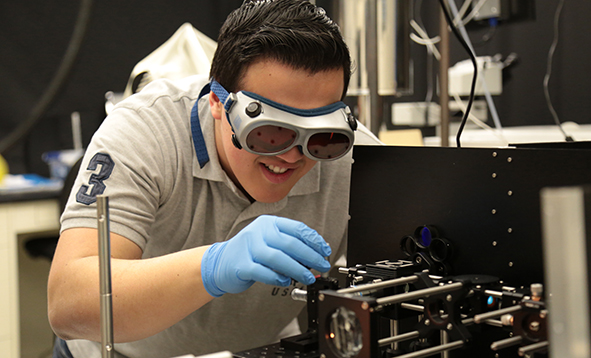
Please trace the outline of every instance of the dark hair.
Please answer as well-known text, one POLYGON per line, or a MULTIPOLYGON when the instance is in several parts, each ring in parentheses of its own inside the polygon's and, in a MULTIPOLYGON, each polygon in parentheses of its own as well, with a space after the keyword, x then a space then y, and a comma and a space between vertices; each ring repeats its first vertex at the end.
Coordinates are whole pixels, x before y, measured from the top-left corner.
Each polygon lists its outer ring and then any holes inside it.
POLYGON ((351 61, 348 48, 343 39, 338 26, 328 17, 323 9, 303 0, 247 0, 229 15, 220 31, 217 48, 213 59, 210 75, 230 92, 239 90, 240 83, 248 66, 259 59, 272 59, 294 68, 308 70, 313 73, 322 71, 342 68, 344 72, 344 88, 343 97, 345 96, 351 74, 351 61))

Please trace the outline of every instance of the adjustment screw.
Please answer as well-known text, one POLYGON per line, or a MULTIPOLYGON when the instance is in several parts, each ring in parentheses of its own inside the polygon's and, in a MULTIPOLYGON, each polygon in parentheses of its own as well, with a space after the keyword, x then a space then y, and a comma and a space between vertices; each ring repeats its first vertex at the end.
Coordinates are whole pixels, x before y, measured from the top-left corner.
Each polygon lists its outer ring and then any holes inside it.
POLYGON ((532 321, 529 326, 530 330, 535 332, 539 331, 540 327, 540 323, 537 321, 532 321))
POLYGON ((320 301, 324 301, 325 297, 325 295, 321 293, 318 295, 318 300, 320 301))
POLYGON ((451 294, 449 294, 446 296, 446 300, 449 302, 451 302, 453 298, 451 294))
POLYGON ((452 330, 453 328, 453 324, 452 323, 448 323, 447 328, 448 330, 452 330))
POLYGON ((250 103, 249 103, 245 110, 246 114, 250 117, 252 118, 258 116, 262 111, 262 107, 260 103, 258 102, 252 102, 250 103))
POLYGON ((430 320, 428 319, 427 319, 424 321, 424 325, 427 326, 431 325, 430 324, 430 320))
POLYGON ((362 302, 361 307, 364 310, 368 310, 369 306, 370 305, 366 302, 362 302))

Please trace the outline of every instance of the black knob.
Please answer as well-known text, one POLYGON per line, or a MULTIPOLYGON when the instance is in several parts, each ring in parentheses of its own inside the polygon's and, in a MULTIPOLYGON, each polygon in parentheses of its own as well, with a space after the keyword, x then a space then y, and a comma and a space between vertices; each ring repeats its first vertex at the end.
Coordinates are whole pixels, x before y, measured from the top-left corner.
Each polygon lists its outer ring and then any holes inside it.
POLYGON ((345 113, 347 117, 347 122, 352 130, 354 131, 357 129, 358 125, 357 121, 355 117, 351 112, 350 108, 348 106, 346 107, 345 108, 345 113))

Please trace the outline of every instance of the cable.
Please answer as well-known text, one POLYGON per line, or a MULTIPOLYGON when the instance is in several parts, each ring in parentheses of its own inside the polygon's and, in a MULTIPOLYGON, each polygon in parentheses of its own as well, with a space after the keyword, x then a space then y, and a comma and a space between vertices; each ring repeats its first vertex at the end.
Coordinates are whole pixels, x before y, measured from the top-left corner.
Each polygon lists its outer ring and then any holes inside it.
POLYGON ((544 92, 547 104, 550 111, 556 124, 564 136, 567 142, 573 142, 574 140, 572 137, 566 134, 559 119, 558 115, 554 108, 550 97, 549 90, 548 86, 551 75, 553 58, 558 42, 559 26, 559 22, 562 9, 564 4, 564 0, 559 0, 554 19, 554 37, 548 54, 546 75, 545 75, 543 83, 544 92))
POLYGON ((490 18, 488 21, 489 25, 487 33, 483 35, 480 41, 473 43, 474 48, 475 47, 479 47, 484 45, 490 41, 494 36, 496 34, 496 30, 498 25, 498 19, 496 18, 490 18))
POLYGON ((456 25, 462 21, 462 19, 472 3, 472 0, 465 0, 461 7, 459 12, 455 15, 455 17, 453 21, 454 25, 456 25))
POLYGON ((427 66, 426 70, 427 84, 427 89, 425 99, 424 124, 428 128, 430 115, 430 104, 433 98, 433 66, 433 58, 440 59, 440 54, 435 44, 441 41, 439 36, 432 37, 431 39, 424 28, 423 22, 421 16, 422 0, 417 0, 415 3, 415 7, 416 21, 414 19, 410 21, 411 27, 420 35, 418 36, 413 33, 410 34, 410 38, 417 43, 425 46, 427 50, 427 66))
MULTIPOLYGON (((498 131, 488 125, 481 120, 476 117, 471 111, 469 114, 469 119, 478 126, 483 129, 488 131, 494 135, 503 143, 502 146, 507 146, 509 143, 501 131, 498 131)), ((465 113, 466 109, 461 99, 457 93, 452 94, 452 95, 461 111, 465 113)))
MULTIPOLYGON (((484 73, 482 76, 478 76, 479 81, 480 80, 489 109, 495 126, 498 130, 502 130, 502 126, 491 94, 486 83, 484 73)), ((460 24, 458 27, 461 34, 467 45, 470 49, 473 55, 475 56, 475 51, 472 45, 469 37, 464 25, 460 24)), ((450 8, 454 13, 458 12, 453 1, 449 1, 450 8)))
POLYGON ((478 69, 476 59, 474 53, 459 33, 457 29, 453 24, 451 17, 443 0, 439 0, 443 12, 449 25, 453 32, 456 37, 460 43, 468 53, 474 68, 474 75, 472 80, 469 98, 466 110, 461 121, 456 138, 457 147, 460 148, 461 146, 460 138, 463 130, 467 121, 474 99, 475 95, 475 91, 478 69))
POLYGON ((411 20, 410 23, 411 27, 418 33, 418 36, 412 32, 409 37, 416 43, 423 45, 427 47, 429 52, 433 54, 438 61, 440 58, 440 53, 434 45, 440 41, 440 37, 438 36, 430 38, 426 32, 415 20, 411 20))
POLYGON ((29 134, 35 125, 43 116, 55 101, 58 95, 63 89, 76 61, 82 43, 85 37, 89 22, 93 1, 91 0, 82 0, 74 28, 72 36, 60 65, 49 85, 29 114, 27 118, 14 130, 7 136, 0 141, 0 154, 3 154, 14 147, 22 139, 29 134))
POLYGON ((480 0, 474 7, 471 12, 467 17, 456 23, 454 20, 454 25, 456 26, 460 25, 464 26, 468 24, 478 13, 478 12, 487 0, 480 0))

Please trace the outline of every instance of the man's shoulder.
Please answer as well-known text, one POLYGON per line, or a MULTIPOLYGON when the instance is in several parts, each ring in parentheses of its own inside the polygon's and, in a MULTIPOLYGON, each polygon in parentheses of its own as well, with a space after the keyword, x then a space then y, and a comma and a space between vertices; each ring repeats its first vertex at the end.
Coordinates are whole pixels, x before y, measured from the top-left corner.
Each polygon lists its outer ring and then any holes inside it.
POLYGON ((355 133, 355 145, 384 145, 384 143, 379 140, 366 126, 359 122, 358 127, 355 133))
POLYGON ((155 105, 159 102, 177 103, 183 100, 193 101, 197 99, 202 89, 208 82, 208 77, 204 75, 195 75, 184 78, 175 80, 169 79, 160 79, 150 82, 142 91, 131 96, 119 103, 117 107, 123 108, 136 109, 142 107, 149 107, 155 105))

